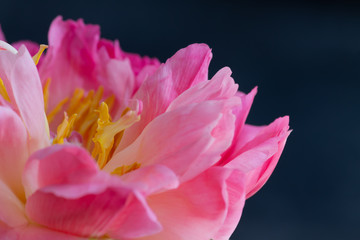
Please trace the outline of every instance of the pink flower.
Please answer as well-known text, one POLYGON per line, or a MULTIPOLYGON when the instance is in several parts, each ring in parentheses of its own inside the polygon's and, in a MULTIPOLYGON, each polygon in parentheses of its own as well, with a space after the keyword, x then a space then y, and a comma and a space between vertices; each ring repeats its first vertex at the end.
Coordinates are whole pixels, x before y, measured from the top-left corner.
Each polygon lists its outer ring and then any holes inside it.
POLYGON ((4 42, 0 42, 0 104, 0 191, 0 239, 77 239, 100 238, 123 239, 184 239, 188 240, 229 239, 239 221, 245 200, 261 188, 274 170, 289 134, 288 117, 279 118, 269 125, 258 127, 245 124, 257 88, 247 94, 238 92, 238 86, 231 77, 231 70, 225 66, 208 81, 208 68, 212 55, 208 45, 194 44, 180 50, 163 64, 159 64, 158 60, 122 52, 118 43, 100 39, 99 27, 95 25, 86 25, 81 21, 64 21, 59 17, 52 22, 49 33, 49 49, 37 68, 28 50, 23 46, 17 50, 4 42))

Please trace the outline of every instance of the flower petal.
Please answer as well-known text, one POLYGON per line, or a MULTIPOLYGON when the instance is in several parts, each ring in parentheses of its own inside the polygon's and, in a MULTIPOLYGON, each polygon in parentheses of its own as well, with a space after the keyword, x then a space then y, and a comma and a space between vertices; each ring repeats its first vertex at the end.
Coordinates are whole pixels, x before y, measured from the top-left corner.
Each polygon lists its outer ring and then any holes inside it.
POLYGON ((63 21, 61 17, 57 17, 51 24, 49 31, 49 48, 43 62, 39 70, 41 78, 44 84, 50 77, 51 81, 49 88, 52 97, 49 100, 49 109, 52 109, 55 105, 66 97, 71 96, 76 87, 86 89, 84 90, 95 89, 98 87, 95 76, 97 43, 100 37, 100 33, 99 26, 95 25, 85 25, 81 19, 77 21, 63 21))
MULTIPOLYGON (((150 58, 146 56, 142 57, 139 54, 124 52, 120 47, 118 39, 113 42, 106 39, 101 39, 98 43, 98 50, 105 49, 109 57, 109 58, 114 59, 129 60, 133 72, 136 77, 145 67, 147 67, 158 68, 160 64, 159 60, 155 58, 150 58)), ((140 85, 136 85, 137 89, 140 85)))
POLYGON ((230 168, 239 170, 246 174, 247 176, 246 190, 248 198, 254 194, 263 186, 270 176, 274 169, 279 159, 284 147, 286 140, 290 133, 288 130, 289 128, 289 118, 286 117, 276 119, 271 125, 264 127, 258 127, 245 125, 240 135, 238 147, 235 151, 236 157, 223 166, 230 168))
POLYGON ((24 205, 19 199, 4 182, 0 180, 0 207, 1 205, 0 212, 0 222, 3 222, 10 227, 14 227, 23 225, 28 223, 28 222, 25 215, 24 205))
MULTIPOLYGON (((154 195, 148 196, 148 204, 155 213, 163 226, 164 230, 157 234, 147 237, 141 239, 143 240, 161 239, 184 240, 212 239, 220 228, 226 217, 229 198, 228 195, 226 182, 230 175, 232 170, 219 167, 215 167, 209 169, 195 178, 187 182, 182 184, 179 188, 154 195)), ((235 189, 238 191, 241 189, 235 189)))
POLYGON ((100 29, 98 25, 84 24, 82 19, 75 21, 69 20, 65 21, 59 16, 52 22, 49 32, 49 48, 42 64, 39 69, 41 78, 44 84, 49 77, 51 81, 49 90, 52 96, 49 100, 49 109, 53 109, 58 102, 71 95, 76 88, 82 88, 86 90, 97 89, 101 84, 105 89, 105 95, 114 94, 123 106, 127 103, 122 101, 131 98, 135 91, 139 87, 138 80, 133 78, 145 67, 150 66, 158 67, 159 63, 157 59, 143 58, 135 54, 126 53, 121 50, 118 41, 112 42, 104 39, 100 39, 100 29), (118 83, 115 86, 114 82, 118 83))
POLYGON ((226 217, 224 221, 221 226, 216 233, 212 238, 218 240, 228 240, 236 228, 240 220, 242 213, 245 201, 245 186, 246 176, 241 172, 237 170, 233 170, 229 176, 226 180, 227 205, 226 217))
POLYGON ((99 237, 105 234, 107 230, 107 226, 118 212, 124 207, 129 196, 129 192, 122 189, 110 188, 108 184, 91 182, 87 184, 80 184, 52 186, 43 188, 37 191, 28 198, 26 205, 26 211, 28 216, 34 221, 49 228, 71 234, 89 237, 99 237))
POLYGON ((144 130, 134 143, 114 156, 104 168, 105 171, 111 172, 116 168, 124 164, 127 165, 137 162, 144 166, 155 164, 161 164, 169 168, 178 175, 181 181, 185 181, 197 175, 219 160, 222 152, 228 148, 233 137, 234 122, 235 120, 231 109, 237 104, 239 99, 235 97, 227 100, 215 101, 208 101, 184 106, 163 114, 154 119, 144 130))
POLYGON ((87 152, 83 149, 74 145, 53 145, 53 146, 43 149, 34 153, 27 161, 23 175, 23 183, 27 196, 29 196, 39 189, 47 186, 70 183, 76 183, 85 181, 89 178, 96 175, 98 172, 98 168, 95 162, 87 152))
POLYGON ((108 60, 104 60, 104 64, 98 66, 98 80, 101 86, 106 86, 107 92, 108 93, 104 93, 108 95, 115 94, 118 105, 115 107, 119 110, 113 114, 119 116, 114 118, 116 119, 121 116, 122 111, 128 106, 129 100, 132 96, 134 90, 135 84, 134 75, 131 69, 130 64, 128 60, 118 60, 112 59, 108 60))
POLYGON ((237 96, 241 98, 241 105, 239 105, 233 109, 233 113, 234 113, 236 117, 235 128, 234 137, 231 145, 227 150, 227 151, 223 153, 222 158, 221 162, 220 160, 221 165, 223 165, 227 162, 236 157, 236 149, 239 149, 238 145, 240 144, 241 138, 243 136, 240 135, 245 122, 248 115, 255 96, 257 92, 257 88, 255 87, 249 94, 245 94, 241 92, 237 92, 237 96))
POLYGON ((122 239, 137 238, 155 234, 161 231, 162 227, 153 211, 147 204, 145 198, 140 194, 135 191, 131 199, 123 210, 119 212, 112 222, 111 226, 107 232, 110 237, 117 239, 122 239))
POLYGON ((199 83, 188 89, 181 94, 173 101, 171 103, 167 109, 168 112, 179 107, 194 103, 199 103, 208 100, 220 100, 227 99, 232 97, 236 94, 238 87, 231 76, 231 72, 230 68, 226 67, 217 72, 213 78, 208 81, 203 81, 199 83))
POLYGON ((27 40, 23 40, 25 41, 19 41, 11 44, 13 47, 19 50, 22 45, 24 45, 27 49, 29 52, 31 56, 33 56, 38 52, 39 48, 40 45, 34 42, 27 40))
POLYGON ((35 222, 55 230, 75 235, 90 237, 99 237, 109 232, 117 236, 138 235, 140 230, 135 228, 119 229, 113 227, 130 222, 134 222, 131 209, 137 209, 136 221, 146 223, 146 227, 140 231, 144 235, 159 231, 160 226, 157 222, 156 218, 148 207, 142 195, 123 183, 119 177, 110 175, 99 170, 95 162, 84 149, 71 145, 56 145, 37 152, 31 156, 25 168, 23 181, 29 196, 26 203, 26 214, 35 222))
POLYGON ((24 191, 21 180, 21 175, 23 171, 29 153, 27 143, 27 135, 26 130, 23 123, 17 114, 12 110, 8 108, 0 106, 0 152, 0 177, 12 190, 19 198, 24 200, 24 191))
POLYGON ((146 195, 153 194, 178 187, 179 183, 178 179, 174 172, 167 167, 162 165, 155 164, 153 165, 145 166, 124 175, 120 177, 123 181, 140 191, 146 195))
POLYGON ((83 238, 76 236, 54 231, 41 227, 34 225, 29 225, 20 227, 12 228, 3 228, 3 233, 1 230, 1 225, 0 228, 0 233, 1 239, 6 240, 35 240, 33 239, 40 240, 50 240, 48 239, 55 240, 88 240, 88 238, 83 238))
POLYGON ((30 136, 29 143, 30 151, 32 151, 47 146, 49 138, 47 128, 47 122, 44 111, 44 106, 42 89, 37 69, 29 53, 25 47, 20 47, 18 53, 14 54, 8 51, 0 51, 0 76, 3 81, 13 107, 21 117, 30 136))
POLYGON ((142 101, 144 105, 144 110, 142 113, 141 120, 126 131, 122 140, 118 148, 117 152, 123 149, 136 139, 140 134, 147 124, 160 114, 164 113, 171 102, 179 95, 187 89, 198 83, 208 79, 208 67, 212 56, 211 51, 207 45, 203 44, 194 44, 180 50, 164 64, 160 66, 158 70, 144 81, 135 95, 134 98, 142 101))

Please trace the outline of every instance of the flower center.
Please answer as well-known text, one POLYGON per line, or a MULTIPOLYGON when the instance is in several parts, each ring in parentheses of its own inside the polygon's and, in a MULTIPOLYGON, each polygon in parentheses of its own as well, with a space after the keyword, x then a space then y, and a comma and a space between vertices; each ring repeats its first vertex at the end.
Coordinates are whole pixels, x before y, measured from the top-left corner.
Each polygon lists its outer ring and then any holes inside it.
MULTIPOLYGON (((123 111, 120 118, 114 122, 111 121, 111 117, 109 112, 114 105, 115 97, 111 96, 102 101, 104 88, 100 86, 96 92, 92 90, 87 93, 82 89, 76 89, 70 99, 66 98, 59 102, 52 111, 47 113, 48 122, 51 123, 58 115, 60 111, 64 111, 64 120, 57 126, 56 135, 53 140, 52 144, 62 144, 65 142, 72 142, 79 143, 91 153, 101 169, 105 166, 112 156, 116 148, 119 144, 123 135, 124 131, 136 122, 141 119, 137 112, 127 108, 123 111)), ((138 162, 128 166, 121 166, 112 173, 121 175, 133 170, 140 168, 138 162)), ((44 99, 46 111, 49 94, 49 90, 50 80, 48 80, 44 87, 44 99)))
MULTIPOLYGON (((43 88, 44 106, 47 118, 49 124, 59 118, 60 111, 64 113, 63 121, 56 127, 56 132, 53 136, 52 144, 61 144, 68 142, 79 144, 89 151, 101 169, 102 169, 111 158, 120 142, 125 130, 131 126, 136 122, 140 120, 140 116, 138 111, 127 108, 123 111, 120 118, 116 121, 112 122, 109 111, 111 111, 115 101, 115 97, 111 96, 103 100, 104 87, 100 86, 97 91, 91 90, 86 93, 84 89, 79 88, 74 91, 73 95, 69 98, 67 97, 62 100, 50 111, 48 111, 49 87, 52 82, 48 79, 43 88)), ((118 167, 111 173, 119 175, 123 175, 140 167, 141 164, 135 163, 118 167)), ((0 94, 7 102, 11 101, 3 81, 0 77, 0 94)), ((3 50, 17 54, 17 50, 7 43, 0 40, 0 51, 3 50)), ((32 57, 35 64, 37 65, 42 54, 48 45, 40 45, 39 51, 32 57)))

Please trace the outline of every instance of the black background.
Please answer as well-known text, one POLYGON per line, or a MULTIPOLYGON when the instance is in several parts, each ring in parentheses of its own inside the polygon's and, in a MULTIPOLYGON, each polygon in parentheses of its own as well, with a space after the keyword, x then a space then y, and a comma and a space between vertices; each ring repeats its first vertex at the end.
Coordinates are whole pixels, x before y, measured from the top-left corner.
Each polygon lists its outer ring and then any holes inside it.
POLYGON ((247 200, 241 221, 232 238, 242 240, 347 239, 359 239, 360 194, 359 170, 360 166, 359 134, 360 24, 360 5, 352 2, 279 2, 195 1, 112 1, 108 0, 98 1, 4 1, 0 0, 0 23, 8 41, 12 42, 22 39, 30 39, 40 43, 47 43, 47 32, 51 21, 58 15, 73 19, 82 18, 87 22, 101 25, 102 37, 119 40, 124 50, 154 57, 164 61, 179 49, 196 42, 206 42, 213 50, 213 58, 210 68, 210 76, 225 65, 231 67, 234 79, 239 83, 240 91, 249 92, 255 85, 260 87, 247 123, 260 125, 269 123, 279 116, 290 115, 290 124, 293 131, 288 140, 286 148, 274 173, 264 188, 253 197, 247 200))

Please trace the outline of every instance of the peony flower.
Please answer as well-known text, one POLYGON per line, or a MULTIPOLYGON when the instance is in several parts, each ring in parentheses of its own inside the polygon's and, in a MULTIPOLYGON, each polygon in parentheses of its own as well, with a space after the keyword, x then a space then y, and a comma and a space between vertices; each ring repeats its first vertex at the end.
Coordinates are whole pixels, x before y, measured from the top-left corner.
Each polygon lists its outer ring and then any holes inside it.
POLYGON ((59 17, 52 22, 49 33, 49 48, 38 64, 43 47, 34 51, 24 46, 10 45, 0 40, 0 163, 0 233, 1 239, 157 239, 191 240, 228 239, 238 224, 245 201, 263 186, 276 166, 289 134, 288 117, 279 118, 269 125, 260 127, 245 124, 257 88, 247 94, 238 92, 238 86, 231 77, 231 70, 226 67, 220 70, 209 81, 208 69, 212 54, 208 46, 204 44, 194 44, 180 50, 160 66, 159 60, 123 52, 118 43, 100 39, 99 27, 95 25, 85 25, 82 20, 74 21, 64 21, 59 17))

